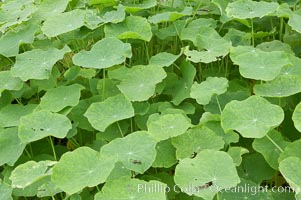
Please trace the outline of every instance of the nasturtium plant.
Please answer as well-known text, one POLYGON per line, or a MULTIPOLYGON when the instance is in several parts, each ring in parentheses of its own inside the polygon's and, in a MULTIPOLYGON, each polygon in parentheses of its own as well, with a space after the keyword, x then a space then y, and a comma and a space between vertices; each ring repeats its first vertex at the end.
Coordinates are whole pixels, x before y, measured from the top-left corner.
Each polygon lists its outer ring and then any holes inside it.
POLYGON ((86 51, 86 50, 81 51, 75 55, 74 54, 73 60, 74 64, 80 66, 88 68, 94 68, 99 69, 108 68, 118 64, 120 64, 126 60, 126 58, 130 58, 132 56, 130 44, 126 43, 124 43, 121 41, 115 38, 106 38, 99 41, 93 45, 90 51, 86 51))
POLYGON ((0 2, 0 200, 26 199, 79 200, 130 200, 234 200, 238 199, 271 200, 301 200, 300 188, 301 138, 301 2, 297 0, 236 0, 191 1, 187 0, 6 0, 0 2))
POLYGON ((234 100, 227 104, 223 111, 221 115, 221 122, 223 129, 228 130, 235 130, 239 132, 243 137, 250 138, 261 138, 265 136, 272 128, 276 127, 283 121, 284 117, 284 113, 280 106, 272 104, 265 99, 261 97, 257 96, 252 96, 247 99, 242 101, 238 101, 234 100))

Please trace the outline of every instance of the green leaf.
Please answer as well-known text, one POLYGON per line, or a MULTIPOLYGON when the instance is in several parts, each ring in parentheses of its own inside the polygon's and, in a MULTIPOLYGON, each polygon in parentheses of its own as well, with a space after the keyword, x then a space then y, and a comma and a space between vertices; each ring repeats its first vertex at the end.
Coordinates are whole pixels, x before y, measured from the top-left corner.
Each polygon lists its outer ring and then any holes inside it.
POLYGON ((278 3, 261 1, 258 2, 250 0, 238 0, 233 2, 229 3, 226 9, 227 15, 234 18, 245 19, 258 17, 261 18, 274 12, 275 12, 279 5, 278 3))
POLYGON ((226 78, 220 77, 208 77, 207 79, 199 84, 195 82, 192 86, 191 88, 191 92, 190 94, 191 98, 196 99, 197 103, 202 104, 200 105, 205 105, 209 103, 211 99, 214 95, 219 95, 225 93, 227 90, 228 85, 228 81, 226 78))
POLYGON ((116 96, 107 98, 107 99, 101 102, 92 103, 84 115, 89 121, 92 126, 96 129, 103 132, 107 127, 115 122, 117 122, 120 120, 129 118, 134 116, 134 110, 131 103, 125 96, 120 94, 116 96))
POLYGON ((198 35, 196 37, 196 43, 195 45, 200 49, 205 49, 202 51, 198 51, 194 50, 190 51, 187 47, 184 52, 184 53, 187 57, 187 59, 195 63, 199 63, 200 62, 205 63, 209 63, 215 61, 220 60, 220 58, 225 56, 229 53, 231 45, 231 42, 228 41, 220 36, 213 28, 209 27, 200 27, 198 31, 198 35))
POLYGON ((233 146, 235 147, 230 147, 227 152, 232 158, 236 166, 240 166, 240 165, 242 161, 242 156, 245 154, 249 153, 249 150, 245 148, 241 147, 237 147, 233 146))
POLYGON ((284 117, 284 113, 281 107, 272 104, 263 98, 258 96, 251 96, 245 100, 239 101, 234 100, 227 104, 224 109, 221 116, 221 122, 222 126, 225 131, 231 130, 235 130, 239 132, 243 137, 248 138, 261 138, 265 136, 269 131, 271 129, 278 126, 283 121, 284 117))
POLYGON ((0 127, 8 127, 19 126, 19 121, 22 116, 32 113, 37 106, 36 104, 29 104, 25 106, 24 106, 17 104, 10 104, 0 110, 0 127))
POLYGON ((73 84, 69 86, 62 86, 48 90, 45 95, 41 98, 40 107, 44 110, 48 110, 54 112, 58 112, 62 110, 64 108, 68 106, 75 106, 79 103, 80 95, 80 91, 85 88, 84 87, 78 84, 73 84))
POLYGON ((299 157, 301 160, 301 140, 299 140, 301 139, 297 140, 291 143, 286 146, 283 152, 281 152, 280 157, 278 159, 279 163, 280 162, 286 158, 291 157, 299 157))
POLYGON ((72 128, 71 123, 67 117, 63 115, 44 110, 27 115, 26 115, 20 118, 20 123, 18 133, 19 131, 19 136, 22 142, 27 143, 39 140, 45 137, 49 136, 53 136, 59 138, 63 138, 67 136, 68 131, 72 128))
POLYGON ((300 23, 301 19, 301 15, 300 10, 299 12, 295 12, 291 14, 289 18, 288 25, 290 25, 291 26, 293 30, 295 30, 300 33, 301 33, 301 25, 300 23))
POLYGON ((37 11, 32 15, 34 15, 33 18, 37 18, 39 20, 43 20, 53 17, 51 16, 55 16, 61 13, 66 10, 68 3, 71 1, 69 0, 55 0, 57 1, 49 0, 42 0, 37 8, 37 11))
POLYGON ((151 26, 145 18, 137 16, 127 16, 123 22, 116 24, 109 24, 105 26, 104 30, 106 37, 116 37, 119 39, 138 39, 148 41, 152 38, 151 26))
POLYGON ((76 9, 71 11, 55 15, 49 18, 44 22, 42 27, 41 28, 41 29, 46 36, 50 37, 54 37, 77 29, 83 26, 84 25, 85 15, 85 11, 83 10, 76 9))
POLYGON ((9 185, 4 182, 3 183, 0 179, 0 199, 3 200, 13 200, 12 195, 12 189, 9 185))
POLYGON ((155 114, 151 116, 150 116, 147 122, 147 124, 148 132, 153 136, 159 141, 169 139, 167 138, 175 137, 179 135, 184 134, 189 127, 191 126, 190 122, 184 115, 180 114, 169 114, 161 115, 155 114))
POLYGON ((13 77, 11 72, 9 71, 0 71, 0 96, 1 98, 1 93, 6 90, 20 90, 22 88, 23 84, 23 83, 19 78, 13 77))
POLYGON ((292 188, 295 190, 296 194, 296 198, 297 200, 301 199, 300 193, 301 183, 301 172, 300 168, 301 164, 301 159, 297 157, 290 157, 280 162, 279 169, 281 173, 292 188))
POLYGON ((257 138, 255 139, 252 145, 255 151, 261 153, 267 162, 273 169, 278 170, 279 163, 278 161, 280 154, 286 147, 289 143, 290 142, 285 141, 282 135, 278 132, 274 130, 272 130, 266 135, 269 137, 257 138))
POLYGON ((257 95, 265 97, 287 97, 301 92, 301 78, 300 76, 288 75, 282 75, 271 81, 266 83, 260 84, 256 84, 254 87, 254 93, 257 95))
POLYGON ((130 68, 122 67, 115 70, 109 72, 109 77, 112 79, 117 79, 121 81, 117 86, 121 92, 125 95, 132 101, 144 101, 150 98, 154 94, 155 90, 156 84, 160 83, 166 76, 166 73, 163 68, 153 65, 138 65, 130 68))
POLYGON ((104 186, 101 191, 96 194, 94 199, 97 200, 109 200, 107 199, 114 200, 128 199, 135 200, 166 200, 165 188, 167 185, 161 182, 152 180, 152 181, 147 182, 142 180, 137 179, 133 179, 125 177, 122 177, 122 178, 107 182, 104 186), (157 192, 147 192, 153 187, 155 186, 159 187, 159 191, 157 192))
POLYGON ((152 137, 145 131, 139 131, 130 134, 123 138, 119 138, 115 139, 106 145, 101 148, 101 153, 104 155, 109 157, 117 155, 118 161, 122 163, 127 169, 143 174, 146 170, 150 168, 155 159, 156 155, 156 151, 155 146, 156 148, 157 141, 152 137))
POLYGON ((259 49, 254 48, 247 46, 239 46, 231 49, 230 53, 230 57, 233 62, 237 65, 239 65, 239 72, 243 77, 258 80, 270 81, 274 79, 278 76, 280 72, 283 67, 292 64, 288 58, 287 54, 283 52, 279 51, 266 52, 259 49), (252 60, 252 62, 248 61, 252 60))
MULTIPOLYGON (((197 46, 197 37, 199 33, 200 35, 200 30, 204 28, 205 27, 209 27, 216 28, 216 20, 215 20, 211 18, 207 19, 208 18, 198 18, 200 19, 196 19, 191 22, 181 31, 180 36, 181 40, 188 40, 192 41, 195 46, 197 46)), ((215 36, 217 35, 215 34, 214 34, 215 36)))
POLYGON ((90 51, 87 51, 83 50, 80 52, 74 55, 73 60, 73 64, 88 68, 95 68, 97 69, 108 68, 118 64, 120 64, 124 62, 126 58, 128 58, 132 57, 131 46, 131 45, 127 43, 123 43, 123 42, 115 38, 106 38, 99 41, 94 44, 90 51))
POLYGON ((194 128, 189 130, 185 133, 172 139, 172 143, 173 145, 176 149, 176 155, 177 159, 181 159, 191 157, 193 157, 200 152, 206 149, 221 150, 224 146, 224 142, 222 138, 214 133, 212 130, 204 126, 200 127, 202 128, 194 128))
POLYGON ((191 188, 183 191, 190 195, 194 195, 202 198, 207 200, 211 200, 215 195, 219 191, 225 188, 235 187, 240 181, 232 159, 227 153, 219 151, 213 150, 204 150, 199 153, 194 159, 186 158, 180 161, 180 163, 176 166, 174 179, 176 184, 183 187, 185 186, 191 188), (211 183, 211 186, 207 185, 207 184, 211 183))
POLYGON ((169 168, 173 166, 173 165, 177 163, 176 155, 175 151, 176 151, 175 147, 172 145, 171 140, 172 139, 167 139, 169 140, 164 140, 157 143, 156 147, 157 155, 156 153, 156 158, 152 165, 152 167, 159 168, 169 168))
POLYGON ((196 70, 194 66, 190 63, 185 61, 182 61, 182 62, 179 67, 180 67, 182 73, 182 77, 178 80, 177 81, 172 89, 172 98, 173 96, 172 103, 175 103, 173 104, 178 105, 183 101, 188 98, 190 98, 191 88, 193 84, 194 79, 196 74, 196 70))
POLYGON ((25 188, 32 184, 36 182, 40 179, 47 176, 51 175, 51 170, 49 169, 57 163, 54 161, 42 161, 38 162, 34 161, 29 161, 27 162, 17 166, 12 172, 10 178, 12 182, 12 187, 15 188, 25 188))
POLYGON ((131 13, 135 13, 139 11, 151 8, 156 6, 157 5, 157 1, 155 0, 144 0, 146 1, 139 2, 139 4, 131 2, 122 2, 122 5, 125 7, 126 11, 126 12, 131 13))
POLYGON ((9 128, 1 130, 0 131, 0 144, 1 148, 0 155, 0 166, 1 166, 6 163, 12 166, 16 162, 23 152, 23 151, 25 148, 25 144, 21 142, 18 136, 18 132, 17 128, 9 128))
POLYGON ((71 50, 68 46, 64 46, 64 48, 60 50, 52 47, 47 50, 37 49, 25 52, 16 56, 16 62, 11 70, 12 75, 19 78, 24 81, 26 81, 30 79, 36 79, 41 80, 50 78, 52 69, 56 62, 62 59, 63 59, 65 53, 72 51, 71 50))
POLYGON ((56 186, 57 186, 67 193, 72 194, 78 192, 86 187, 92 187, 97 185, 106 181, 107 178, 113 169, 116 162, 116 157, 112 156, 105 156, 96 151, 95 151, 88 147, 80 147, 72 152, 64 153, 59 162, 55 165, 53 169, 52 180, 56 186))
POLYGON ((174 21, 184 16, 188 16, 192 14, 192 7, 186 7, 180 12, 175 12, 177 11, 169 12, 165 12, 159 13, 155 15, 149 17, 148 19, 150 23, 156 24, 165 22, 169 22, 174 21))
POLYGON ((151 65, 155 65, 163 67, 167 67, 173 64, 181 55, 182 54, 176 55, 169 53, 165 52, 161 52, 151 57, 149 63, 151 65))
POLYGON ((19 47, 21 44, 28 43, 32 43, 34 40, 34 35, 38 28, 36 25, 30 24, 20 30, 16 31, 11 30, 11 31, 8 32, 0 38, 0 54, 6 57, 10 57, 15 56, 19 53, 19 47))
POLYGON ((301 132, 301 101, 295 108, 294 113, 293 111, 292 119, 294 123, 294 125, 299 132, 301 132))

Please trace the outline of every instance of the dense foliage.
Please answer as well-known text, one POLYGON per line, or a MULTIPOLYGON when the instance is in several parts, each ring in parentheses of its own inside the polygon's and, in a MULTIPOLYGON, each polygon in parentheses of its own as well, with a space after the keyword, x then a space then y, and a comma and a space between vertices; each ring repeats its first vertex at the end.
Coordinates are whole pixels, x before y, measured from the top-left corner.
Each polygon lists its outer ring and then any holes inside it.
POLYGON ((18 199, 123 200, 213 200, 255 199, 260 200, 301 200, 301 12, 300 1, 293 0, 265 1, 237 0, 120 0, 4 0, 0 6, 0 200, 18 199))

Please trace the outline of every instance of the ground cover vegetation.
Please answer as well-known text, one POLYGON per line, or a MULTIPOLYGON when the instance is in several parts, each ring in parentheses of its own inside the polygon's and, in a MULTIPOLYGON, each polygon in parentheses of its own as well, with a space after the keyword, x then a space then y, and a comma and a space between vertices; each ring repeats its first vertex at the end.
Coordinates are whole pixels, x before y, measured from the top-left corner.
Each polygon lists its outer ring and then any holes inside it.
POLYGON ((300 1, 293 0, 265 1, 237 0, 120 0, 4 0, 0 5, 0 200, 18 199, 123 200, 213 200, 253 199, 258 200, 286 200, 301 199, 301 53, 301 12, 300 1), (241 186, 248 190, 234 190, 241 186))

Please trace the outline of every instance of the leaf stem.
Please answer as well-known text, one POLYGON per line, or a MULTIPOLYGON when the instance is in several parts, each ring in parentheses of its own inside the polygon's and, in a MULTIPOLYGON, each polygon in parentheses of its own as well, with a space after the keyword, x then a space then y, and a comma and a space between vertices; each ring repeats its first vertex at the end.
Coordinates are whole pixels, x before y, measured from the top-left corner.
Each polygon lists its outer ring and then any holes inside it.
POLYGON ((119 130, 122 137, 124 137, 123 131, 122 130, 118 122, 116 122, 119 130))
POLYGON ((222 113, 222 111, 219 100, 217 95, 215 95, 216 100, 219 108, 220 113, 222 113))
POLYGON ((284 151, 272 138, 267 135, 266 136, 270 141, 271 143, 275 145, 277 149, 281 152, 285 152, 284 151))
POLYGON ((105 94, 105 81, 106 77, 105 79, 106 75, 105 72, 106 74, 105 69, 103 69, 103 78, 102 76, 103 80, 102 93, 102 102, 104 100, 105 94))
POLYGON ((49 136, 49 139, 53 153, 53 155, 56 162, 57 160, 56 152, 55 151, 53 142, 51 136, 49 136))
POLYGON ((251 20, 251 30, 252 44, 253 48, 255 45, 255 39, 254 36, 255 38, 254 33, 254 25, 252 17, 251 20))

